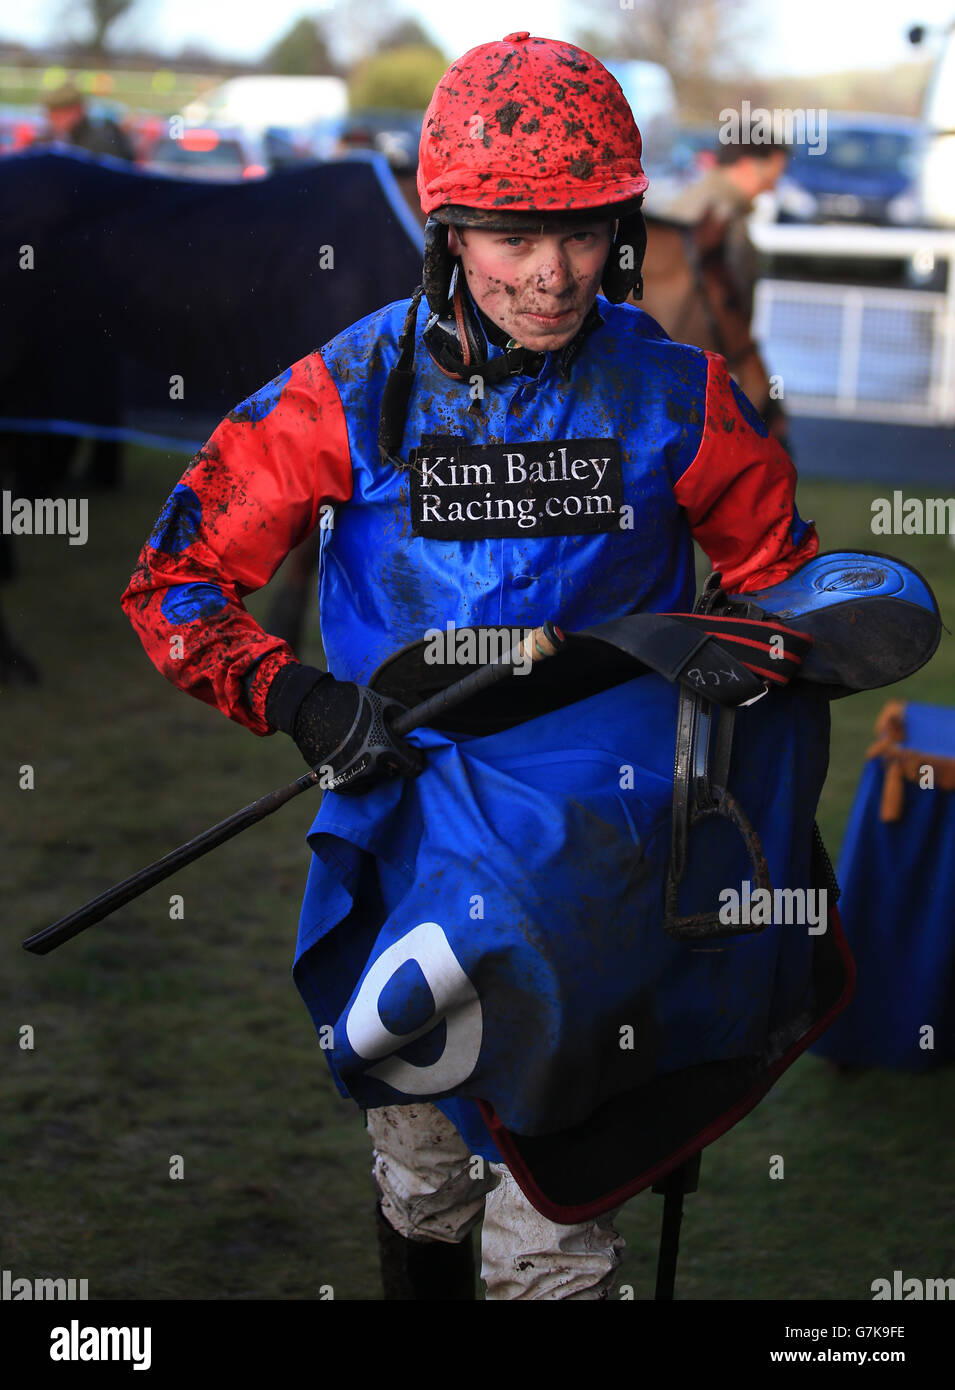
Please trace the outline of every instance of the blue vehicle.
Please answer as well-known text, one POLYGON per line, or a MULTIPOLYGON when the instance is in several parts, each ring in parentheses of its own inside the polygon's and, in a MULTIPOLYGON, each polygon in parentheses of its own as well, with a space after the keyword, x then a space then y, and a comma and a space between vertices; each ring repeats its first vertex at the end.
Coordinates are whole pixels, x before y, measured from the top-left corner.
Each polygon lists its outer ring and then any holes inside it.
POLYGON ((847 113, 828 116, 824 149, 813 150, 805 144, 794 144, 786 171, 776 189, 778 222, 860 222, 887 225, 913 225, 919 220, 916 195, 917 149, 922 129, 917 121, 901 117, 847 113))

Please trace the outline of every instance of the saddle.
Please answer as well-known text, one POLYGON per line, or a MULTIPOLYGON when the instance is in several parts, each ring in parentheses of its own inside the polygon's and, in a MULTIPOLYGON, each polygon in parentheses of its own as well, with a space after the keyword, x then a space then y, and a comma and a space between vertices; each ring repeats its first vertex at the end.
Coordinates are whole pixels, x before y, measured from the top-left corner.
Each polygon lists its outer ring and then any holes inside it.
MULTIPOLYGON (((505 729, 653 670, 681 687, 675 738, 672 832, 663 927, 673 938, 687 940, 763 931, 763 923, 726 926, 715 911, 679 914, 679 889, 686 876, 692 830, 709 817, 722 817, 734 826, 745 846, 756 889, 773 890, 758 834, 728 787, 736 711, 795 679, 815 684, 830 699, 892 683, 919 669, 935 651, 942 631, 937 603, 924 578, 916 570, 882 554, 845 551, 817 555, 780 584, 749 594, 726 595, 718 573, 710 574, 691 614, 633 614, 567 634, 561 660, 534 667, 532 679, 506 682, 452 710, 439 727, 452 732, 486 734, 505 729)), ((427 638, 405 647, 381 664, 370 680, 371 687, 412 707, 476 669, 501 628, 451 629, 439 660, 427 638)), ((814 827, 818 853, 834 902, 839 890, 818 827, 814 827)), ((499 657, 506 656, 525 630, 495 644, 499 657)))
MULTIPOLYGON (((791 681, 815 688, 816 698, 828 699, 894 682, 920 668, 937 648, 941 627, 937 604, 923 576, 892 558, 858 551, 818 555, 777 586, 750 594, 725 594, 718 573, 709 577, 692 614, 633 614, 568 635, 563 653, 452 712, 443 728, 480 735, 506 728, 652 671, 680 686, 675 733, 673 811, 661 930, 694 950, 704 938, 731 937, 764 929, 762 925, 724 925, 714 910, 680 914, 680 891, 693 861, 694 831, 707 819, 729 822, 743 842, 755 887, 772 888, 759 836, 728 786, 737 711, 791 681)), ((829 929, 812 939, 811 997, 771 1027, 757 1052, 725 1060, 705 1061, 648 1080, 607 1100, 581 1124, 555 1133, 528 1135, 509 1131, 486 1101, 477 1101, 485 1124, 527 1198, 545 1217, 564 1224, 592 1219, 673 1173, 752 1109, 781 1074, 851 1001, 855 969, 834 907, 839 890, 818 829, 814 824, 810 856, 812 887, 828 891, 829 929)), ((371 687, 411 705, 467 674, 457 649, 449 662, 427 661, 424 639, 398 652, 375 671, 371 687)), ((486 629, 458 629, 477 641, 486 629)))

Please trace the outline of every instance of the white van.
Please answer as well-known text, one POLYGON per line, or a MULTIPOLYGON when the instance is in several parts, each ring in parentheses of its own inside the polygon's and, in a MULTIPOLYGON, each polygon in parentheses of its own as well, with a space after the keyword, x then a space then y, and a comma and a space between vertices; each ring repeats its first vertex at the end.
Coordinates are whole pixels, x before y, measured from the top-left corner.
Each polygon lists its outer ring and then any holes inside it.
POLYGON ((204 94, 182 112, 188 121, 238 126, 250 134, 260 136, 271 127, 296 130, 309 126, 320 120, 341 117, 347 111, 347 88, 343 79, 331 76, 286 76, 265 75, 234 78, 204 94))

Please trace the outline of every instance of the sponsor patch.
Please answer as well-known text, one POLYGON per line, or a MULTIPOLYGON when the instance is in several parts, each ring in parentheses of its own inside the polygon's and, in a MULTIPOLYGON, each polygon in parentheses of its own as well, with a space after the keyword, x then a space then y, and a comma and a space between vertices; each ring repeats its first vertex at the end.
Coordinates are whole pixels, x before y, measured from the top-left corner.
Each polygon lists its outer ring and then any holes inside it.
POLYGON ((411 519, 414 534, 437 539, 510 538, 610 532, 618 529, 623 492, 619 442, 607 439, 580 439, 560 441, 474 445, 446 442, 425 443, 409 453, 411 519))

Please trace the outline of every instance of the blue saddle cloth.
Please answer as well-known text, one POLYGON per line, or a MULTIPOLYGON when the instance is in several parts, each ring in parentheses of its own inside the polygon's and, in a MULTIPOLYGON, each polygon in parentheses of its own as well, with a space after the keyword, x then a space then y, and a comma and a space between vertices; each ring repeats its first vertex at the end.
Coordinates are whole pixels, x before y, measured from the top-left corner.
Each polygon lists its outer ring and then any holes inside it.
MULTIPOLYGON (((814 937, 801 925, 772 924, 757 934, 700 942, 673 941, 663 930, 663 891, 670 843, 677 689, 649 674, 503 732, 477 738, 422 729, 409 737, 428 752, 427 770, 416 780, 392 780, 355 799, 327 793, 308 837, 313 854, 300 920, 294 978, 318 1029, 331 1024, 334 1043, 325 1053, 339 1088, 366 1108, 431 1100, 448 1114, 476 1154, 500 1157, 474 1102, 489 1101, 503 1125, 522 1135, 548 1134, 585 1121, 603 1101, 657 1077, 704 1062, 759 1055, 770 1035, 812 1014, 814 937)), ((809 886, 813 817, 828 765, 828 703, 790 687, 738 712, 729 786, 761 834, 774 888, 809 886)), ((728 822, 710 819, 693 832, 682 912, 717 908, 721 889, 742 887, 754 876, 741 842, 728 822)))

